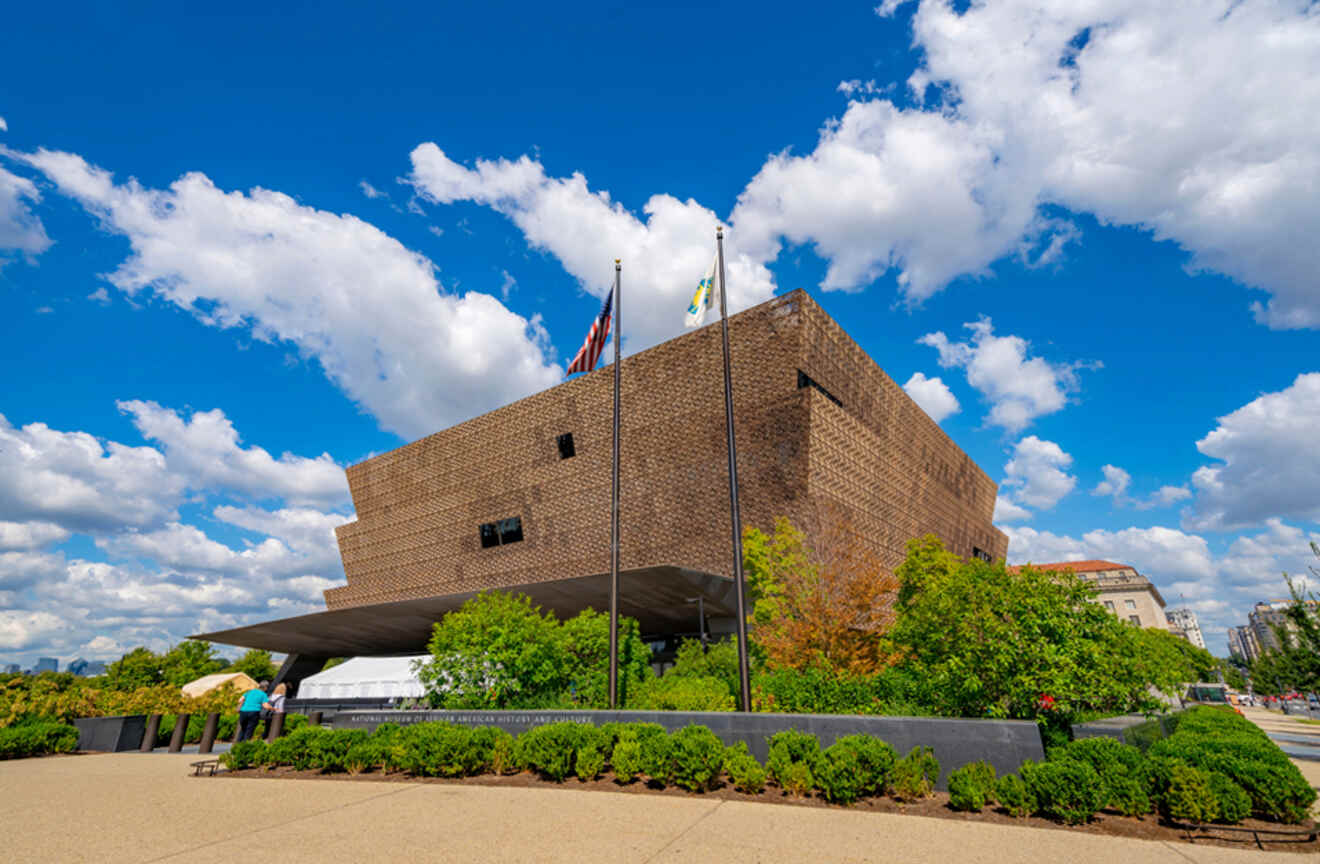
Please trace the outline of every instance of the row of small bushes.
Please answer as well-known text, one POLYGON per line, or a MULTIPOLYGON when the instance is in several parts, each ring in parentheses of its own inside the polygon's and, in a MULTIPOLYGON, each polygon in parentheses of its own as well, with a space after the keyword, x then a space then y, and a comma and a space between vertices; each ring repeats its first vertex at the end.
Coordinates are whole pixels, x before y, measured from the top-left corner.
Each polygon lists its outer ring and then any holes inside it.
POLYGON ((22 758, 57 753, 71 752, 76 748, 79 738, 78 729, 74 726, 52 722, 34 722, 0 729, 0 760, 22 758))
POLYGON ((610 723, 599 726, 564 722, 536 727, 517 737, 495 727, 466 727, 445 723, 419 723, 403 727, 385 722, 374 731, 304 728, 270 743, 256 740, 237 744, 221 758, 230 769, 289 766, 299 770, 404 772, 418 776, 463 776, 531 770, 559 783, 571 776, 593 781, 610 768, 617 783, 626 784, 642 779, 659 786, 674 785, 693 791, 711 790, 725 774, 736 789, 751 794, 761 793, 770 780, 790 795, 801 796, 817 791, 833 803, 850 803, 864 797, 889 793, 908 800, 929 795, 939 774, 939 764, 929 747, 918 747, 901 759, 890 745, 869 735, 845 736, 823 750, 815 736, 789 729, 770 738, 769 758, 763 767, 742 743, 727 748, 709 728, 692 724, 671 734, 656 723, 610 723))
POLYGON ((996 778, 992 766, 976 762, 953 771, 949 778, 950 805, 959 810, 978 810, 995 801, 1016 816, 1036 814, 1074 824, 1089 821, 1099 810, 1112 810, 1134 818, 1157 811, 1164 818, 1185 822, 1237 824, 1249 816, 1294 823, 1306 820, 1317 794, 1283 752, 1256 727, 1230 710, 1202 707, 1190 710, 1180 718, 1174 734, 1154 744, 1145 755, 1139 749, 1108 738, 1082 739, 1051 749, 1046 762, 1025 761, 1018 774, 996 778))

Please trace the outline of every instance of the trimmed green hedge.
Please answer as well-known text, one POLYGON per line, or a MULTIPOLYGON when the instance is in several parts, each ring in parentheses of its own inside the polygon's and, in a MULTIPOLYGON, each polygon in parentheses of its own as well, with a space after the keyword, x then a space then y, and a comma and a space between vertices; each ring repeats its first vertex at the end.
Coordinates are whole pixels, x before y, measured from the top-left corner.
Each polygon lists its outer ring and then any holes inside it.
POLYGON ((1047 763, 1023 763, 1020 778, 1010 775, 999 779, 995 789, 999 802, 1015 815, 1037 814, 1069 823, 1087 822, 1102 808, 1139 818, 1156 810, 1166 820, 1236 824, 1252 814, 1262 819, 1294 823, 1306 820, 1318 795, 1284 753, 1257 727, 1227 707, 1197 706, 1178 716, 1172 735, 1152 744, 1145 755, 1138 748, 1107 738, 1082 739, 1050 750, 1047 763))
POLYGON ((23 758, 54 753, 64 753, 71 752, 76 748, 79 737, 79 731, 75 726, 58 723, 39 722, 0 729, 0 760, 23 758))
MULTIPOLYGON (((612 770, 614 782, 624 785, 643 779, 655 786, 676 785, 698 793, 716 787, 723 774, 737 790, 756 795, 771 781, 787 794, 798 796, 816 793, 839 805, 887 793, 904 800, 930 795, 941 768, 929 747, 917 747, 900 759, 890 745, 869 735, 847 735, 823 751, 814 735, 788 729, 769 738, 769 760, 762 766, 743 745, 728 748, 705 726, 689 726, 672 734, 651 723, 611 723, 600 726, 567 722, 535 727, 516 738, 494 727, 464 727, 446 723, 382 724, 373 732, 302 727, 268 744, 258 740, 235 745, 221 760, 232 769, 285 766, 327 772, 404 771, 417 776, 459 777, 530 770, 559 783, 573 776, 588 782, 612 770)), ((950 805, 955 809, 977 811, 996 802, 1013 816, 1039 815, 1071 824, 1086 822, 1103 809, 1139 818, 1155 810, 1168 819, 1237 823, 1251 814, 1284 821, 1302 821, 1317 796, 1283 754, 1267 737, 1237 715, 1214 708, 1195 708, 1185 714, 1173 736, 1152 747, 1149 755, 1110 738, 1084 739, 1051 749, 1046 762, 1024 762, 1018 775, 997 776, 985 761, 964 765, 949 775, 950 805)))

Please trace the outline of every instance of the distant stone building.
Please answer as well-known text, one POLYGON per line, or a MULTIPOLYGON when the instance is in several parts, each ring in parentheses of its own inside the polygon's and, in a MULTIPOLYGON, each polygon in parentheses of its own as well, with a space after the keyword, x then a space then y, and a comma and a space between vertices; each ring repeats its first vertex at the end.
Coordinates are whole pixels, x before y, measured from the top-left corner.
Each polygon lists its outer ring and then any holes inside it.
POLYGON ((39 674, 45 672, 58 672, 59 662, 57 658, 45 657, 39 657, 33 671, 34 674, 39 674))
POLYGON ((1180 636, 1198 648, 1205 649, 1206 644, 1195 612, 1187 608, 1181 608, 1172 610, 1166 610, 1165 614, 1168 622, 1170 632, 1180 636))
POLYGON ((1253 630, 1246 625, 1228 628, 1228 644, 1230 656, 1238 660, 1245 665, 1254 662, 1260 655, 1260 647, 1253 630))
POLYGON ((1248 616, 1248 627, 1252 630, 1261 652, 1282 650, 1283 645, 1276 628, 1284 633, 1284 638, 1291 640, 1291 636, 1296 626, 1283 614, 1289 604, 1285 601, 1263 601, 1257 603, 1248 616))
POLYGON ((1078 561, 1031 564, 1036 570, 1065 571, 1071 572, 1094 585, 1100 591, 1096 601, 1122 620, 1139 626, 1170 629, 1164 611, 1165 601, 1152 583, 1129 565, 1101 560, 1078 561))

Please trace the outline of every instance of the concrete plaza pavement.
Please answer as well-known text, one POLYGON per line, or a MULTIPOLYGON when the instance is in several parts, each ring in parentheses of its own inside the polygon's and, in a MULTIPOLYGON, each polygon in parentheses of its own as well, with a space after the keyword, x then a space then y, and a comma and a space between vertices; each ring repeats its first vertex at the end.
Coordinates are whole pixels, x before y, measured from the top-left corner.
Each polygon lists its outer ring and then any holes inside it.
POLYGON ((1317 860, 1311 855, 1138 840, 1050 830, 823 808, 805 808, 707 799, 536 788, 495 788, 475 785, 220 778, 193 778, 187 764, 197 756, 125 753, 56 757, 0 762, 0 824, 7 826, 0 859, 13 864, 36 862, 185 862, 284 861, 293 862, 374 861, 697 862, 930 862, 934 864, 1000 864, 1019 861, 1121 862, 1125 864, 1317 860))

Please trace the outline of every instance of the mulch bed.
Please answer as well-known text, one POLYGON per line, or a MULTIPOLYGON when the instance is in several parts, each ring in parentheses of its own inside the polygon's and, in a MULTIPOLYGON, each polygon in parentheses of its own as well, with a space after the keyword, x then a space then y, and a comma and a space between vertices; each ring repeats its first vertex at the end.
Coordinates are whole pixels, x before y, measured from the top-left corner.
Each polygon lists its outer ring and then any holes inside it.
MULTIPOLYGON (((323 774, 316 770, 301 771, 282 767, 273 769, 258 768, 233 771, 221 770, 215 777, 346 782, 461 784, 508 788, 561 789, 675 797, 701 796, 707 799, 752 802, 784 806, 843 809, 816 795, 794 799, 770 784, 761 795, 743 794, 726 783, 711 791, 696 794, 673 786, 661 788, 639 780, 626 786, 615 783, 610 774, 588 782, 572 778, 561 783, 545 780, 530 772, 508 775, 487 775, 464 778, 416 777, 402 773, 323 774)), ((868 798, 847 807, 853 811, 899 814, 971 822, 1031 827, 1077 833, 1158 841, 1188 842, 1237 848, 1259 848, 1250 833, 1225 832, 1215 825, 1198 832, 1162 822, 1153 814, 1139 820, 1105 811, 1088 824, 1071 826, 1038 817, 1016 818, 998 808, 988 807, 980 812, 960 812, 949 808, 947 793, 937 792, 928 798, 904 803, 890 798, 868 798)), ((1320 841, 1271 841, 1263 834, 1260 842, 1265 850, 1320 853, 1320 841)), ((1257 828, 1263 831, 1312 829, 1312 821, 1292 827, 1250 818, 1236 827, 1257 828)))

